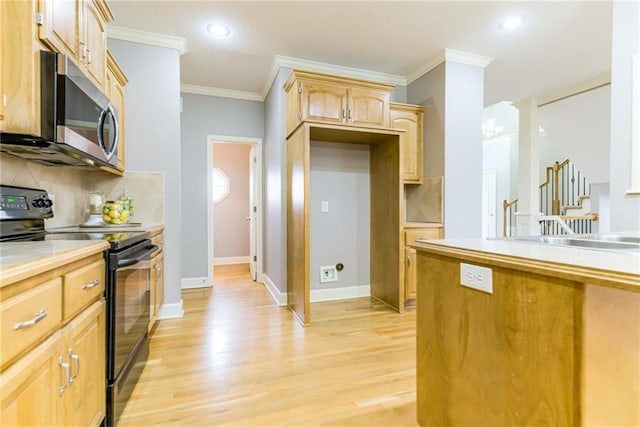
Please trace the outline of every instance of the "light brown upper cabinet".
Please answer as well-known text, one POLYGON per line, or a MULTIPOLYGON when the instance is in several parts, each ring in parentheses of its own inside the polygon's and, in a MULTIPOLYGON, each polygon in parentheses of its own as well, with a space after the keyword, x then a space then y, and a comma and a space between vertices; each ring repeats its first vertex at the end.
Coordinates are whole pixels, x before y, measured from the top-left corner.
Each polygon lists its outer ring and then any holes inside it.
POLYGON ((389 98, 393 85, 370 82, 362 80, 344 78, 322 74, 293 70, 285 86, 287 93, 287 134, 291 133, 303 120, 308 120, 334 124, 345 124, 357 126, 389 128, 389 98))
POLYGON ((117 112, 118 126, 118 146, 117 150, 118 160, 118 171, 123 172, 125 169, 125 116, 124 112, 125 106, 124 86, 129 82, 124 73, 109 51, 107 51, 107 70, 105 88, 105 92, 117 112))
POLYGON ((401 171, 403 182, 418 184, 422 183, 423 177, 423 124, 424 108, 420 106, 403 104, 390 103, 390 127, 395 128, 404 129, 406 132, 400 136, 400 141, 401 171))
POLYGON ((37 20, 39 26, 38 33, 40 39, 54 50, 71 58, 99 88, 104 89, 106 74, 106 23, 113 19, 112 13, 107 3, 102 0, 39 0, 37 20))
POLYGON ((0 132, 31 134, 36 135, 40 133, 40 89, 38 51, 44 48, 36 39, 36 3, 25 1, 0 1, 0 94, 1 103, 0 132))

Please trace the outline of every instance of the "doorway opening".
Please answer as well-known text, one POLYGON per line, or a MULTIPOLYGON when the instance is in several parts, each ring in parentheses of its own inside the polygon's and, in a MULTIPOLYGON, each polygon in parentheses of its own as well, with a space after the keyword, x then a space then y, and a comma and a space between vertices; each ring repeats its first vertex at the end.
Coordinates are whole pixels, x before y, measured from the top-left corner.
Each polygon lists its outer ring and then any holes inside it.
POLYGON ((258 138, 212 135, 207 135, 207 142, 207 237, 209 272, 212 284, 215 265, 248 263, 252 280, 262 282, 262 259, 262 139, 258 138))

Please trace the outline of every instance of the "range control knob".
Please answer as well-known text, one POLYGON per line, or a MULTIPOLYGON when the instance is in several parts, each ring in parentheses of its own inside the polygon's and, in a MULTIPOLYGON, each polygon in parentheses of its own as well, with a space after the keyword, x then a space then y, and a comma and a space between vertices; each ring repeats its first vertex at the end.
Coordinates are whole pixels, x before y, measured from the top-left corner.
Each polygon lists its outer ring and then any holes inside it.
POLYGON ((48 208, 52 206, 53 202, 48 198, 41 198, 32 201, 32 206, 36 207, 37 208, 48 208))

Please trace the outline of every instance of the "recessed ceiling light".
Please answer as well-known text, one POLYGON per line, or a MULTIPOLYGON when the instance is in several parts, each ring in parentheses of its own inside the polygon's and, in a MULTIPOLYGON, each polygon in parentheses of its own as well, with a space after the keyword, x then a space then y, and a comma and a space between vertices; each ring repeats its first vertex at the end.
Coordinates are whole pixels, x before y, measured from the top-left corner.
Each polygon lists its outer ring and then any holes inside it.
POLYGON ((514 29, 521 25, 524 19, 520 16, 511 16, 503 21, 501 25, 502 28, 507 29, 514 29))
POLYGON ((229 28, 222 24, 216 23, 214 24, 209 24, 207 27, 208 32, 213 35, 217 37, 226 37, 231 34, 229 28))

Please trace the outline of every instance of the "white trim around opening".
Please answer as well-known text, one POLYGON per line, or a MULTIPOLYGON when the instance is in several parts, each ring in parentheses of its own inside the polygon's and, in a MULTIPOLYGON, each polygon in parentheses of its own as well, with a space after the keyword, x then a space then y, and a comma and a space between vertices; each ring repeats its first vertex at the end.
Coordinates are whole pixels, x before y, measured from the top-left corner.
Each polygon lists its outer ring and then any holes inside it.
POLYGON ((207 239, 208 281, 213 285, 214 257, 214 244, 213 191, 213 167, 214 143, 230 143, 251 144, 255 145, 257 161, 255 177, 255 203, 257 207, 256 241, 257 269, 257 282, 263 282, 263 208, 262 204, 263 196, 263 146, 261 138, 231 136, 221 135, 207 135, 207 154, 206 158, 207 164, 207 227, 206 227, 207 239))

